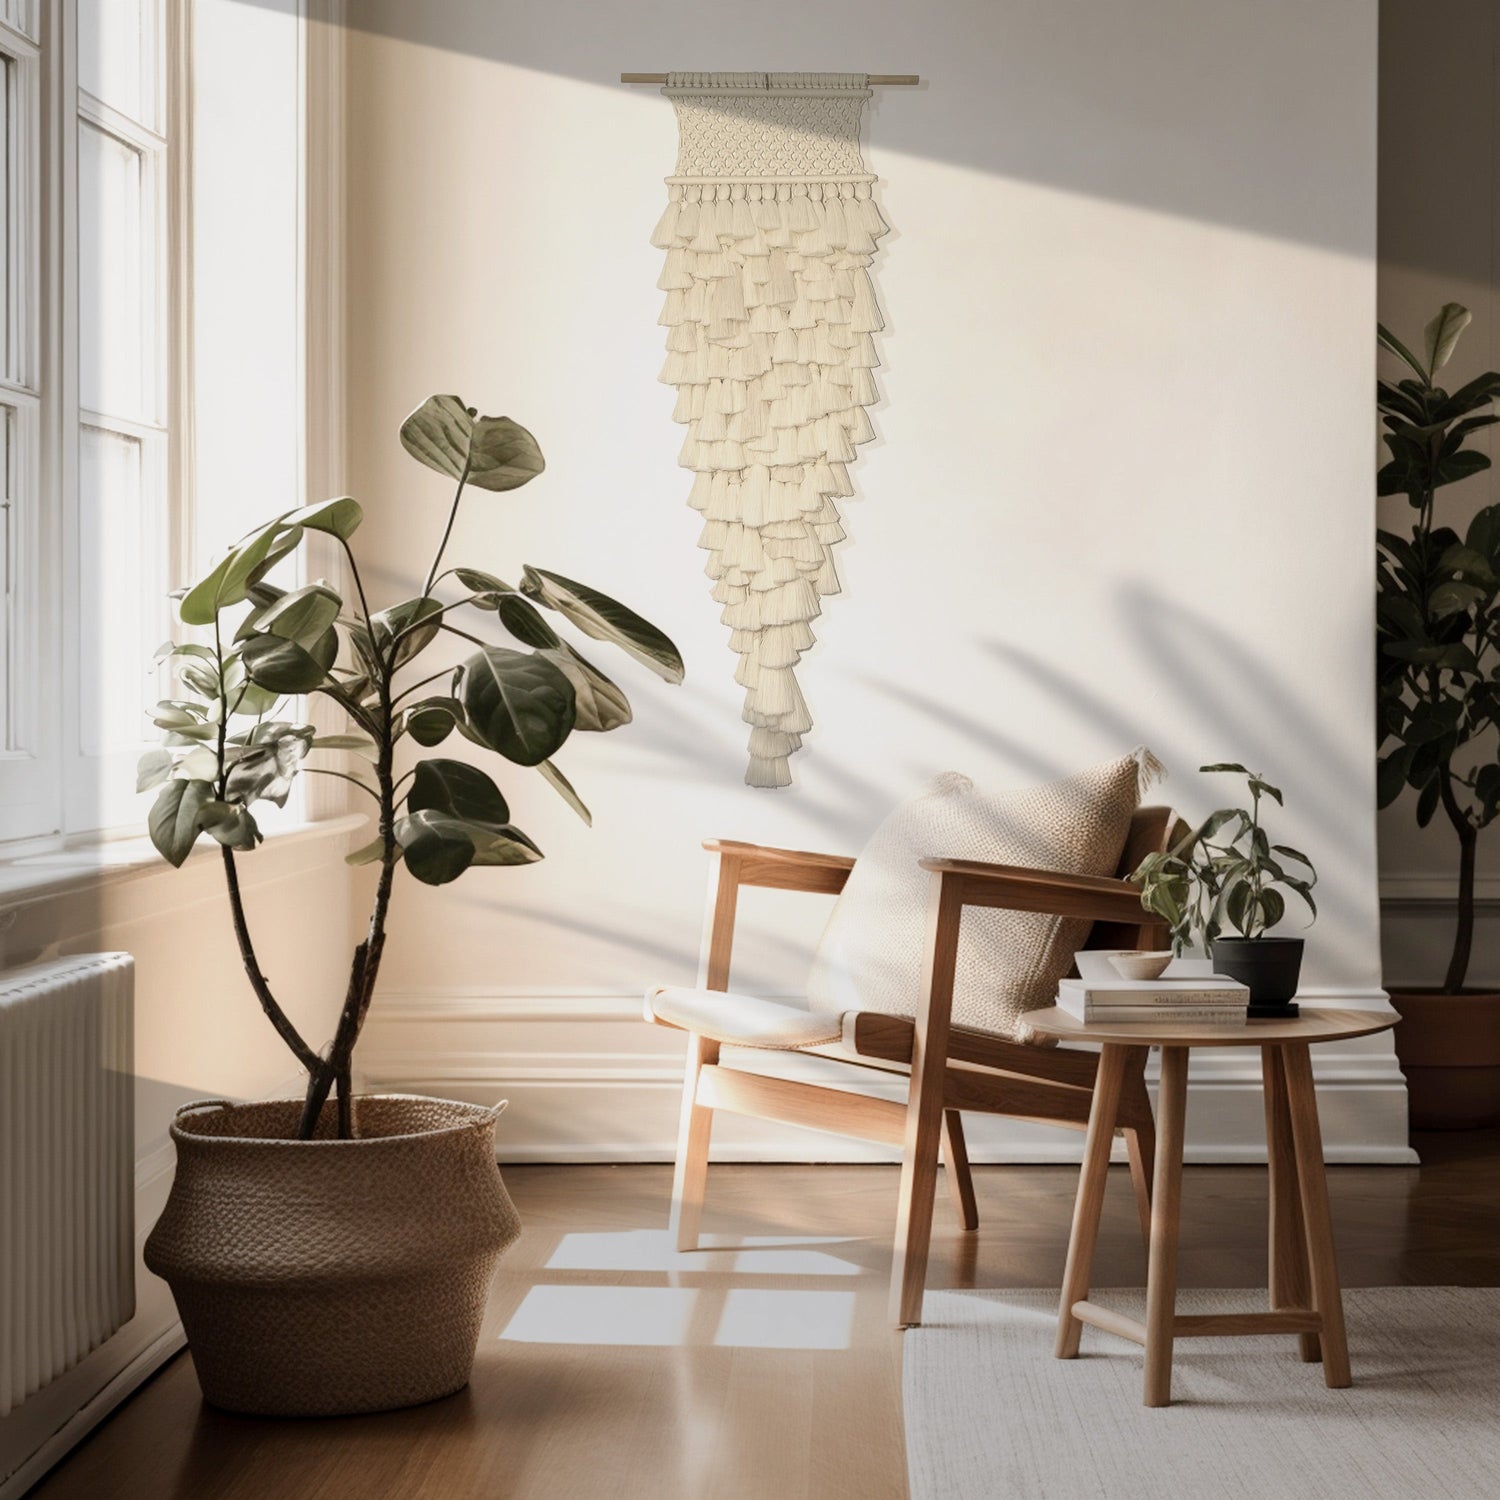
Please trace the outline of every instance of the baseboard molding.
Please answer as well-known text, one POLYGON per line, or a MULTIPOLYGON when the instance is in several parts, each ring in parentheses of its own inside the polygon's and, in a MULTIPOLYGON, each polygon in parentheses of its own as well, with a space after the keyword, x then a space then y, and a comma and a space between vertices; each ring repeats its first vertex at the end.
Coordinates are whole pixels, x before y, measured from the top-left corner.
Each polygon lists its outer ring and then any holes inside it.
MULTIPOLYGON (((360 1074, 364 1087, 429 1093, 486 1103, 510 1099, 500 1130, 499 1156, 504 1163, 665 1162, 674 1158, 683 1051, 682 1034, 642 1024, 640 999, 633 995, 503 993, 449 990, 436 994, 390 993, 375 1002, 360 1050, 360 1074)), ((1313 1052, 1329 1162, 1415 1164, 1407 1140, 1405 1084, 1386 1034, 1313 1052)), ((1264 1162, 1265 1154, 1259 1055, 1251 1048, 1196 1053, 1190 1083, 1187 1159, 1194 1162, 1264 1162)), ((723 1114, 716 1118, 712 1158, 724 1162, 885 1162, 899 1159, 896 1151, 846 1138, 723 1114)), ((966 1122, 971 1158, 977 1163, 1068 1163, 1080 1160, 1081 1133, 977 1114, 966 1122)), ((734 1051, 736 1064, 836 1086, 851 1080, 851 1070, 826 1057, 734 1051)), ((1384 1010, 1384 992, 1327 990, 1309 996, 1329 1004, 1384 1010)), ((861 1087, 892 1099, 905 1096, 900 1081, 879 1081, 860 1071, 861 1087)), ((1153 1057, 1147 1082, 1154 1085, 1158 1070, 1153 1057)))
MULTIPOLYGON (((1443 908, 1451 913, 1457 901, 1458 883, 1456 876, 1440 874, 1385 875, 1379 882, 1379 899, 1383 909, 1418 909, 1443 908)), ((1500 909, 1500 877, 1481 877, 1475 881, 1476 910, 1492 913, 1500 909)))

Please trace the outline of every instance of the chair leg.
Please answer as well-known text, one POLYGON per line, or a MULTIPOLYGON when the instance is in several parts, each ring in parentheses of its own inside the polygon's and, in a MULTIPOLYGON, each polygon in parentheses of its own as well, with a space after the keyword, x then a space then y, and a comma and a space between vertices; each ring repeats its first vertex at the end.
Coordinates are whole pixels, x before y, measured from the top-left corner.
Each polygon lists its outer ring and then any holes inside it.
POLYGON ((699 1229, 704 1199, 713 1110, 696 1102, 700 1068, 717 1063, 720 1049, 718 1041, 690 1032, 686 1059, 669 1228, 679 1252, 698 1249, 699 1229))
POLYGON ((899 1194, 890 1306, 892 1323, 901 1328, 920 1324, 927 1261, 929 1252, 940 1141, 943 1120, 942 1097, 943 1073, 939 1071, 923 1090, 923 1081, 914 1075, 899 1194))
POLYGON ((960 1111, 946 1108, 943 1117, 943 1152, 949 1191, 962 1228, 966 1231, 976 1230, 978 1226, 977 1206, 960 1111))

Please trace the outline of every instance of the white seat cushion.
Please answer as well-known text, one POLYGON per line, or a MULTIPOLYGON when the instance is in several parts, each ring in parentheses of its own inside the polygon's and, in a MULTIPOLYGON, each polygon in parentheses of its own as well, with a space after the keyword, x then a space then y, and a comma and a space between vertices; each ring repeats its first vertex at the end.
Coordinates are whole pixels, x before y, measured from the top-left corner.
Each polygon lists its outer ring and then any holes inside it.
POLYGON ((813 1014, 803 1007, 729 992, 679 987, 662 987, 647 992, 645 999, 646 1018, 663 1022, 723 1042, 762 1049, 793 1050, 838 1042, 843 1032, 839 1015, 813 1014))
MULTIPOLYGON (((1155 763, 1143 749, 1065 780, 1038 787, 991 794, 978 791, 967 777, 952 772, 937 779, 927 791, 897 808, 877 829, 856 862, 832 912, 815 957, 808 989, 810 1010, 828 1018, 859 1009, 911 1017, 917 1012, 925 951, 930 876, 917 862, 924 857, 961 859, 1098 876, 1115 874, 1137 804, 1143 767, 1155 763)), ((1054 1003, 1058 985, 1092 924, 1044 914, 969 907, 961 920, 952 1022, 1026 1041, 1025 1013, 1054 1003)))

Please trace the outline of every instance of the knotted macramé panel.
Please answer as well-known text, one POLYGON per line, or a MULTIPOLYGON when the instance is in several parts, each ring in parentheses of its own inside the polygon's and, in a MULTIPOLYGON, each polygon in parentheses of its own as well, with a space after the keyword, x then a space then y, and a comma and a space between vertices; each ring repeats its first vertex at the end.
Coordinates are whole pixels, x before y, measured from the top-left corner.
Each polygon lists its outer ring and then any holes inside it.
POLYGON ((706 518, 700 541, 746 693, 743 717, 751 726, 746 782, 764 788, 790 785, 789 759, 812 724, 794 669, 810 645, 822 598, 840 591, 832 550, 844 537, 836 501, 854 493, 847 469, 858 444, 874 437, 866 408, 876 400, 874 333, 883 327, 868 270, 885 225, 873 201, 858 142, 861 111, 869 93, 864 74, 670 74, 664 93, 676 106, 681 140, 677 172, 668 180, 670 199, 652 241, 667 254, 659 285, 667 297, 659 322, 669 329, 662 381, 677 388, 674 419, 688 427, 679 462, 695 473, 689 501, 706 518))

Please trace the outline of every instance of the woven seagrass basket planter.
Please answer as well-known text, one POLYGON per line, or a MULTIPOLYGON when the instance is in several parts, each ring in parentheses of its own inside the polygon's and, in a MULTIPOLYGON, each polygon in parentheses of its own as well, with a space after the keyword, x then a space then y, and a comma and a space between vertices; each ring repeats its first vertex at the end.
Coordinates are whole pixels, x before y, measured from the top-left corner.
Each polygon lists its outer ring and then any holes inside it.
POLYGON ((332 1139, 330 1109, 313 1141, 295 1140, 300 1100, 233 1105, 218 1100, 184 1107, 171 1128, 178 1166, 167 1205, 145 1244, 145 1264, 171 1286, 206 1401, 225 1410, 265 1416, 325 1416, 377 1411, 417 1404, 458 1391, 469 1378, 490 1283, 500 1254, 519 1235, 519 1218, 500 1178, 493 1146, 498 1109, 406 1096, 367 1096, 356 1101, 357 1140, 332 1139))

